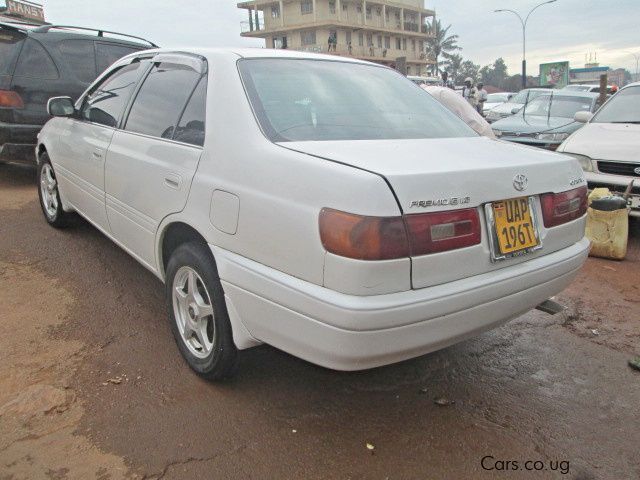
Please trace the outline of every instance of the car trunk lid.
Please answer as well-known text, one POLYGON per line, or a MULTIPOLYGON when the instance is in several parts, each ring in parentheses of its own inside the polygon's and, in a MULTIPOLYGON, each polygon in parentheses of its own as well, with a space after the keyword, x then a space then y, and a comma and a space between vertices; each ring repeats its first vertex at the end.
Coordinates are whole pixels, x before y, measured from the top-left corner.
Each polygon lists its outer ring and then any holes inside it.
POLYGON ((481 137, 473 138, 351 141, 303 142, 280 143, 283 147, 369 171, 384 177, 397 198, 401 212, 406 215, 466 208, 477 208, 481 219, 482 241, 480 245, 444 252, 412 257, 412 282, 415 289, 462 278, 518 263, 571 245, 583 237, 580 225, 569 225, 547 230, 542 224, 538 194, 565 191, 584 184, 584 176, 577 162, 572 158, 536 149, 514 145, 481 137), (495 262, 491 258, 484 207, 488 202, 533 195, 539 223, 539 232, 544 248, 526 255, 495 262), (527 179, 526 190, 518 191, 514 186, 515 175, 525 175, 527 179))

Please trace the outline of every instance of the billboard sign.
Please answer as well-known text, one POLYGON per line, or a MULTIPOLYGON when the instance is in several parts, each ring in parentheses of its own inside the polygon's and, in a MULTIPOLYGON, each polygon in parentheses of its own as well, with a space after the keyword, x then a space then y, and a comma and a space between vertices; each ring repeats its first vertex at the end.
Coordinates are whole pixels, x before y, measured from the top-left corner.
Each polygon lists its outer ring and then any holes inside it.
POLYGON ((562 62, 557 62, 542 64, 540 64, 540 72, 539 85, 542 87, 563 88, 569 84, 569 62, 566 61, 562 62))
POLYGON ((23 1, 17 0, 7 0, 4 2, 5 6, 4 13, 24 19, 36 20, 41 22, 45 21, 44 13, 42 5, 32 2, 24 0, 23 1))

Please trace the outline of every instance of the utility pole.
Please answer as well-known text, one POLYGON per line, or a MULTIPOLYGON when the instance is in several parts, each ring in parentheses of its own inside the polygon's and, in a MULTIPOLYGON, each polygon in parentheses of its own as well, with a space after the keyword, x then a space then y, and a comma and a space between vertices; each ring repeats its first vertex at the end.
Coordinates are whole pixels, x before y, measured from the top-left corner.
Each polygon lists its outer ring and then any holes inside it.
POLYGON ((522 89, 526 88, 526 27, 528 20, 530 16, 535 10, 544 5, 556 2, 558 0, 548 0, 537 5, 529 11, 524 21, 520 14, 513 10, 507 9, 498 9, 493 12, 508 12, 512 13, 516 15, 520 21, 522 26, 523 44, 522 72, 522 89))

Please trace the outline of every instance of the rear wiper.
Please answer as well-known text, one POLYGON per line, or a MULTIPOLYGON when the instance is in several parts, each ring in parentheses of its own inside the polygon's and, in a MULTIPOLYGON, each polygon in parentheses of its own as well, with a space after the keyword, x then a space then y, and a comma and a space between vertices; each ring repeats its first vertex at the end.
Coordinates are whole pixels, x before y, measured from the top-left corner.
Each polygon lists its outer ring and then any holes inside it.
POLYGON ((640 120, 635 120, 637 121, 613 121, 609 123, 620 124, 640 124, 640 120))

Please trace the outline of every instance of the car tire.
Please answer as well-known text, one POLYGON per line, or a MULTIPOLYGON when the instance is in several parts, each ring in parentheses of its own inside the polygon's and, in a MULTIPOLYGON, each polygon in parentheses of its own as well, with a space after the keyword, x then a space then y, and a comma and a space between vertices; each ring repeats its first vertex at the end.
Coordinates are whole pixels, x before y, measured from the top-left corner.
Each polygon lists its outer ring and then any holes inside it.
POLYGON ((233 341, 232 330, 224 298, 224 292, 218 276, 215 260, 206 245, 198 242, 189 242, 181 245, 174 251, 169 260, 166 271, 166 297, 172 331, 180 352, 190 367, 199 375, 209 380, 220 380, 232 377, 236 370, 237 349, 233 341))
POLYGON ((54 170, 47 153, 43 153, 40 157, 40 161, 37 168, 38 190, 40 205, 46 220, 50 225, 56 228, 62 228, 68 225, 71 214, 63 210, 58 188, 58 185, 54 170))

